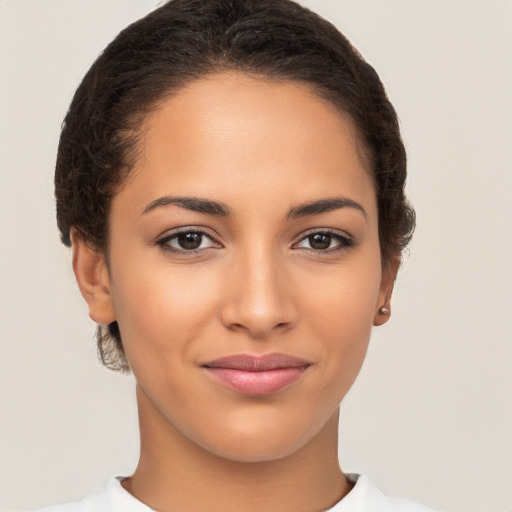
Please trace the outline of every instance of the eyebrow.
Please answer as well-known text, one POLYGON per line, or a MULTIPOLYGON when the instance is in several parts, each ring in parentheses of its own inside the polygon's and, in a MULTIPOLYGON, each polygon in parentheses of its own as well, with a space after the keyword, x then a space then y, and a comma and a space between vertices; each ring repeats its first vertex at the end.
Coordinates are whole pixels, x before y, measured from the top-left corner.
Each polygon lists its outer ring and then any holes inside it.
POLYGON ((196 212, 225 217, 230 215, 231 211, 229 207, 223 203, 211 200, 194 197, 163 196, 153 201, 147 205, 143 212, 143 215, 148 213, 158 208, 172 204, 176 204, 186 209, 196 212))
POLYGON ((361 212, 366 220, 367 216, 365 209, 358 203, 346 197, 333 197, 331 198, 324 198, 292 207, 288 213, 287 218, 290 219, 294 219, 306 216, 320 214, 347 207, 355 209, 361 212))
MULTIPOLYGON (((225 203, 196 197, 191 197, 171 196, 167 195, 159 198, 149 203, 142 213, 144 215, 158 208, 173 204, 177 205, 192 211, 218 216, 227 217, 231 215, 231 210, 225 203)), ((295 219, 307 216, 320 214, 347 207, 355 209, 361 212, 366 219, 367 217, 366 211, 360 204, 346 197, 334 197, 330 198, 324 198, 292 207, 285 218, 290 219, 295 219)))

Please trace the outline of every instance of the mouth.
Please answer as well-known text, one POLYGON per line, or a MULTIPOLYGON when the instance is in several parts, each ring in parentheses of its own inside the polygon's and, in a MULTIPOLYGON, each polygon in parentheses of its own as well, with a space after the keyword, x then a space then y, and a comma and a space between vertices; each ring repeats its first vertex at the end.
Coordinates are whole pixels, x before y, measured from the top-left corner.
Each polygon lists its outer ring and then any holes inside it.
POLYGON ((253 356, 245 354, 238 354, 210 361, 201 365, 213 379, 224 387, 243 394, 258 396, 274 393, 283 389, 296 382, 311 365, 310 362, 285 354, 274 353, 261 356, 253 356))

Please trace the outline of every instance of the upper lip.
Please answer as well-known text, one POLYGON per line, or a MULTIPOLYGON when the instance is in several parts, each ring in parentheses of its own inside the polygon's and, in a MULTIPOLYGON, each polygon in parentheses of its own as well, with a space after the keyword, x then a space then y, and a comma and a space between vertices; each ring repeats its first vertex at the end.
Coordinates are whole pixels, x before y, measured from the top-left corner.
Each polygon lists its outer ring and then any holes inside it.
POLYGON ((224 357, 207 362, 201 365, 204 367, 215 368, 223 368, 247 371, 264 371, 285 368, 295 368, 309 366, 311 363, 299 358, 289 355, 281 353, 272 353, 260 356, 256 356, 245 354, 237 354, 224 357))

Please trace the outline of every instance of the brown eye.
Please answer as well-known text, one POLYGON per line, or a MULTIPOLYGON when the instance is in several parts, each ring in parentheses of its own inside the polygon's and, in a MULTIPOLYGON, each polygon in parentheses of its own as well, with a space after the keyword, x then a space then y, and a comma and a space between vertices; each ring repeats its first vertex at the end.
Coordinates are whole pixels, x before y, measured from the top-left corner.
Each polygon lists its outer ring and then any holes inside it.
POLYGON ((324 233, 317 233, 309 236, 308 239, 310 246, 314 249, 319 250, 328 249, 330 246, 333 237, 331 235, 324 233))
POLYGON ((179 246, 184 249, 193 250, 199 248, 201 244, 203 235, 202 233, 190 232, 186 233, 181 233, 175 238, 179 246))
POLYGON ((195 253, 212 248, 219 247, 221 245, 214 241, 211 236, 204 232, 192 230, 184 230, 167 236, 166 236, 157 242, 157 244, 164 249, 175 253, 190 254, 195 253))
POLYGON ((305 236, 297 245, 298 247, 321 252, 328 252, 346 249, 354 246, 354 240, 349 236, 329 231, 318 231, 305 236))

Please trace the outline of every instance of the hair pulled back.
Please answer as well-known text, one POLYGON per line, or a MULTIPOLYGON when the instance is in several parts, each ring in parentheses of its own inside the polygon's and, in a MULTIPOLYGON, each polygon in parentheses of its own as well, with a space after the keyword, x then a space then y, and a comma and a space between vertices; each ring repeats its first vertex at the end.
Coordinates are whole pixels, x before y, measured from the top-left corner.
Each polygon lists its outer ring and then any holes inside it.
MULTIPOLYGON (((331 23, 291 0, 172 0, 125 29, 114 39, 93 64, 76 91, 64 121, 58 151, 55 176, 57 221, 63 243, 70 246, 70 228, 74 227, 93 249, 108 253, 109 210, 112 198, 135 163, 142 122, 163 101, 194 80, 211 73, 236 70, 276 80, 291 80, 306 83, 319 95, 349 115, 357 127, 368 166, 375 184, 378 204, 380 248, 384 267, 400 254, 411 238, 414 227, 414 211, 405 198, 406 156, 395 111, 376 72, 331 23)), ((99 359, 110 369, 126 373, 130 371, 124 352, 119 327, 115 322, 107 326, 98 326, 97 337, 99 359)))

